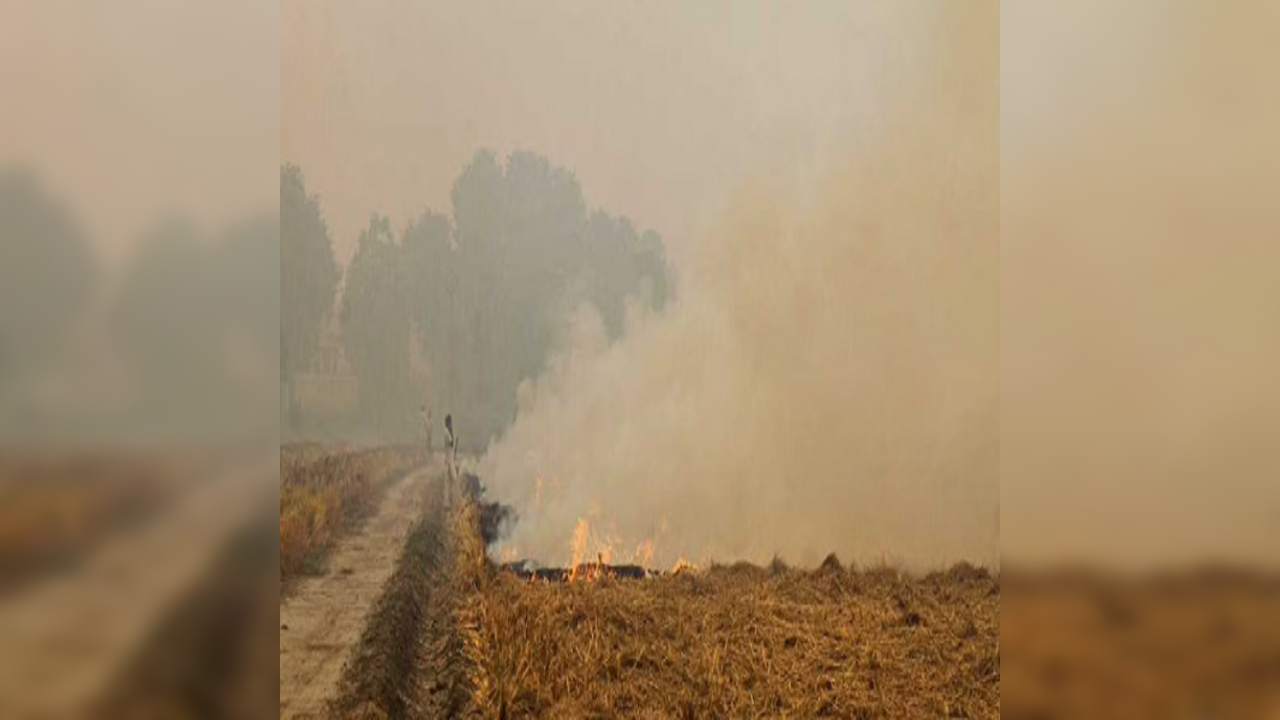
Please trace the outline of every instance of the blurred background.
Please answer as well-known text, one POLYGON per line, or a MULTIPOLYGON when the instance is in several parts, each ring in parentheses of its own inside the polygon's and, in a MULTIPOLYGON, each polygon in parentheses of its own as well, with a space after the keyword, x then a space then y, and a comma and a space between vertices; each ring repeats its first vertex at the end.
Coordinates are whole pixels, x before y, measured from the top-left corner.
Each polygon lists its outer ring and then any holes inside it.
POLYGON ((1274 199, 1280 187, 1280 52, 1274 42, 1280 21, 1275 3, 1029 3, 1001 4, 1001 390, 1002 712, 1014 717, 1275 717, 1280 710, 1280 438, 1280 287, 1280 218, 1274 199))
POLYGON ((74 1, 0 3, 0 375, 0 717, 274 716, 276 703, 278 344, 280 275, 276 183, 279 146, 279 9, 268 3, 177 4, 145 0, 108 4, 74 1))
MULTIPOLYGON (((301 157, 310 176, 282 167, 281 109, 291 94, 320 93, 302 71, 282 88, 282 45, 325 42, 325 32, 283 33, 280 6, 240 0, 200 6, 147 0, 22 2, 0 4, 0 477, 0 717, 162 716, 272 717, 277 713, 277 442, 290 408, 286 339, 275 345, 282 309, 280 226, 284 207, 354 168, 301 157)), ((1275 717, 1280 710, 1280 313, 1280 138, 1279 17, 1270 3, 1005 3, 1000 9, 1000 491, 1003 711, 1013 717, 1275 717)), ((820 122, 784 118, 777 145, 820 156, 820 138, 850 107, 834 99, 820 122)), ((330 215, 340 260, 354 256, 376 202, 371 194, 330 215)), ((709 221, 654 206, 637 210, 665 228, 672 255, 709 221)), ((473 155, 479 136, 463 122, 450 160, 429 183, 442 198, 473 155)), ((604 172, 614 159, 603 153, 583 172, 615 208, 638 180, 604 172)), ((696 208, 718 207, 724 198, 698 195, 683 167, 667 179, 696 208)), ((691 135, 690 145, 721 151, 712 128, 691 135)), ((805 78, 762 73, 777 88, 804 87, 805 78)), ((383 211, 411 217, 415 195, 383 211)), ((496 104, 500 118, 518 113, 519 97, 496 104)), ((803 52, 805 35, 798 28, 787 52, 803 52)))

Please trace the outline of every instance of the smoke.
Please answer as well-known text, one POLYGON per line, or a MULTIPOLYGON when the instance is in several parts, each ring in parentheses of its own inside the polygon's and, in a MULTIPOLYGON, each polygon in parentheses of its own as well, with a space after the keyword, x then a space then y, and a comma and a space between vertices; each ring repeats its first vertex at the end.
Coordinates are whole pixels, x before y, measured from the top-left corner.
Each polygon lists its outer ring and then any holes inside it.
POLYGON ((480 473, 493 495, 516 506, 520 515, 504 551, 548 563, 568 561, 580 519, 589 526, 588 558, 607 548, 615 561, 630 560, 651 539, 655 566, 685 558, 766 562, 773 555, 812 566, 830 551, 861 564, 886 561, 918 568, 964 559, 993 564, 997 552, 998 452, 998 25, 996 12, 946 9, 940 16, 894 18, 920 54, 886 66, 881 105, 846 147, 846 160, 827 172, 807 197, 789 193, 761 179, 740 190, 720 228, 691 252, 676 302, 659 316, 632 311, 625 336, 610 346, 597 313, 585 306, 574 317, 565 347, 541 378, 522 387, 517 420, 480 462, 480 473))

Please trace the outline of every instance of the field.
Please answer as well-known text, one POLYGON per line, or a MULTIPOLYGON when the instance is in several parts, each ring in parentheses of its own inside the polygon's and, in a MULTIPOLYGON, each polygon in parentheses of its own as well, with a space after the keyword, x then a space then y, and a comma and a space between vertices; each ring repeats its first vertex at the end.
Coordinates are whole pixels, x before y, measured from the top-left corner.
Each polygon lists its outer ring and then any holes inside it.
MULTIPOLYGON (((417 486, 425 474, 413 473, 396 490, 409 486, 420 510, 375 598, 360 597, 358 584, 329 612, 334 618, 363 601, 362 627, 339 635, 295 627, 293 605, 282 606, 282 674, 300 678, 299 669, 334 662, 307 647, 351 644, 343 651, 339 678, 317 668, 310 682, 281 688, 282 717, 304 717, 321 711, 313 694, 326 696, 321 715, 357 718, 390 717, 995 717, 1000 710, 999 579, 963 563, 946 572, 914 578, 888 568, 848 569, 833 557, 816 570, 790 569, 780 563, 764 568, 743 564, 684 569, 642 579, 625 579, 581 571, 573 582, 523 579, 486 558, 480 506, 472 499, 450 509, 442 505, 437 470, 423 495, 417 486)), ((339 602, 352 577, 332 572, 308 581, 308 613, 327 600, 339 602)), ((371 528, 393 511, 387 507, 367 521, 371 528)), ((371 565, 388 561, 369 554, 371 565)))
POLYGON ((369 513, 381 491, 421 458, 415 449, 390 447, 362 449, 316 445, 296 445, 282 447, 280 461, 280 511, 279 526, 280 578, 285 584, 299 574, 317 572, 325 554, 343 532, 353 527, 369 513))
MULTIPOLYGON (((1280 587, 1273 578, 1232 572, 1177 573, 1145 579, 1060 573, 1043 576, 996 574, 961 563, 945 571, 915 577, 888 567, 852 568, 831 557, 818 568, 760 567, 742 563, 639 574, 592 564, 530 578, 492 561, 485 551, 501 513, 474 498, 450 508, 442 504, 440 465, 426 465, 399 482, 358 533, 336 543, 337 568, 307 580, 322 605, 332 604, 313 635, 296 635, 293 609, 280 645, 327 647, 322 672, 289 676, 304 680, 280 715, 351 718, 820 717, 1272 717, 1280 702, 1280 587)), ((282 654, 282 674, 316 659, 282 654)))
POLYGON ((689 571, 649 580, 603 580, 587 583, 522 582, 508 574, 489 572, 464 612, 468 648, 473 659, 474 706, 480 716, 594 717, 615 714, 646 717, 994 717, 999 709, 998 584, 984 573, 967 568, 922 579, 905 578, 891 571, 850 572, 833 564, 823 570, 807 571, 741 565, 689 571))
POLYGON ((65 717, 74 708, 98 717, 199 715, 233 717, 997 717, 1274 717, 1280 703, 1280 590, 1276 577, 1222 570, 1128 578, 1082 573, 993 575, 965 564, 920 577, 883 567, 848 569, 832 558, 816 569, 730 564, 627 579, 582 566, 573 581, 529 580, 487 559, 484 543, 499 515, 470 500, 448 508, 442 500, 442 467, 409 448, 372 450, 310 445, 280 451, 290 486, 318 492, 337 484, 361 489, 338 513, 315 567, 295 576, 296 591, 281 593, 269 479, 275 458, 216 462, 188 456, 100 458, 81 467, 25 459, 9 484, 49 477, 49 494, 98 511, 67 569, 12 586, 0 632, 12 639, 0 653, 0 715, 65 717), (156 488, 150 509, 138 515, 112 513, 111 492, 93 493, 88 478, 116 478, 117 487, 156 488), (111 624, 83 611, 88 606, 110 615, 111 624))

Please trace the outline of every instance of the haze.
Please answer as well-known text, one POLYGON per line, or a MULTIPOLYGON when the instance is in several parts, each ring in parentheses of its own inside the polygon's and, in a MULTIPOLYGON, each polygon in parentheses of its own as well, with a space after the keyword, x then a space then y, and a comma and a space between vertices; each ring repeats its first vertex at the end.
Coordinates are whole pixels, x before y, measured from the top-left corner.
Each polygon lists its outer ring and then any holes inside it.
POLYGON ((279 16, 273 6, 252 0, 235 0, 210 6, 182 5, 152 0, 128 0, 106 4, 78 1, 50 3, 7 3, 0 21, 0 85, 7 98, 0 116, 0 166, 18 165, 33 170, 45 186, 83 223, 100 256, 110 265, 122 265, 144 235, 164 219, 179 216, 213 230, 252 214, 274 211, 277 199, 272 184, 279 157, 279 16))
POLYGON ((843 3, 816 3, 801 7, 780 3, 519 3, 299 2, 282 2, 281 87, 281 155, 305 169, 309 187, 321 196, 340 260, 348 258, 371 211, 382 212, 400 226, 426 208, 447 209, 452 182, 476 149, 533 150, 575 171, 591 206, 604 206, 662 233, 674 255, 708 229, 741 179, 757 172, 805 178, 799 168, 820 161, 855 116, 870 111, 866 101, 887 59, 909 52, 901 37, 883 33, 886 20, 843 3))

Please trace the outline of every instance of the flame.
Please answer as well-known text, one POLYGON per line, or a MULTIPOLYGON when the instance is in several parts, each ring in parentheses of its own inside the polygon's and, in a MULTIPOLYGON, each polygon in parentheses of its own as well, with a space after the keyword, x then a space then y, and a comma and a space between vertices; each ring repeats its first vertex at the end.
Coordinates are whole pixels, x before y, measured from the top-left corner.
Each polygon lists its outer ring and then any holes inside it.
POLYGON ((585 517, 579 519, 575 527, 571 541, 572 557, 569 573, 569 581, 582 580, 595 580, 603 574, 603 566, 613 563, 615 538, 602 539, 592 531, 589 521, 585 517))
POLYGON ((586 518, 580 518, 577 523, 574 530, 571 543, 572 551, 572 560, 571 569, 574 568, 582 562, 586 552, 587 546, 589 540, 590 530, 589 524, 586 518))
POLYGON ((696 569, 696 565, 690 562, 681 556, 674 565, 671 571, 672 574, 677 574, 683 571, 692 570, 696 569))
POLYGON ((634 554, 634 560, 636 564, 647 568, 652 562, 654 551, 654 539, 648 538, 638 545, 634 554))

